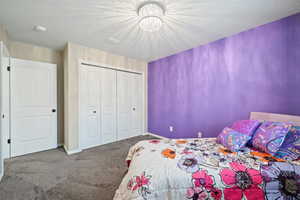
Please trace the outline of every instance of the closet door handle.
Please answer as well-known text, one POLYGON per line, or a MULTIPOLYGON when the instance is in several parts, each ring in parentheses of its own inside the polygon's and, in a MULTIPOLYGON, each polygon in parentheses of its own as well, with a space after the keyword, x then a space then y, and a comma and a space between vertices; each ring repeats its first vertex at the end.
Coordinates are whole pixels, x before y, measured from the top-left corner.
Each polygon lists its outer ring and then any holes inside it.
POLYGON ((52 112, 55 113, 56 111, 56 109, 52 109, 52 112))
POLYGON ((93 111, 93 113, 98 113, 95 111, 93 111))

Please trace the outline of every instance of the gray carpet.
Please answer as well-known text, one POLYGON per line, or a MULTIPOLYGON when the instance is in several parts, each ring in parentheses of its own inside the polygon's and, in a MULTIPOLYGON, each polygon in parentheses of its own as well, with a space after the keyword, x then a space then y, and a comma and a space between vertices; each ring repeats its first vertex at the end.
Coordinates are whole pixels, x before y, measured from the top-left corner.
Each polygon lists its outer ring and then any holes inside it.
POLYGON ((125 159, 129 149, 132 145, 141 140, 154 138, 150 136, 141 136, 105 145, 84 151, 78 154, 67 156, 62 148, 28 155, 16 158, 6 161, 5 166, 5 174, 0 184, 0 200, 111 200, 123 177, 127 170, 124 159, 125 159))

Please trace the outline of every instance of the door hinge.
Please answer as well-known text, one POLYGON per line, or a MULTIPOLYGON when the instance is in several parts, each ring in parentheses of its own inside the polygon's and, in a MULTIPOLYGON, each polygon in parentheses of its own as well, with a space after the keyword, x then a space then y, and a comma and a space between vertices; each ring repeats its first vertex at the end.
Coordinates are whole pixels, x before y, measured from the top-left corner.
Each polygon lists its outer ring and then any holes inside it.
POLYGON ((7 142, 9 144, 11 144, 11 139, 8 139, 7 142))
POLYGON ((9 65, 7 68, 7 71, 10 71, 11 69, 11 67, 9 65))

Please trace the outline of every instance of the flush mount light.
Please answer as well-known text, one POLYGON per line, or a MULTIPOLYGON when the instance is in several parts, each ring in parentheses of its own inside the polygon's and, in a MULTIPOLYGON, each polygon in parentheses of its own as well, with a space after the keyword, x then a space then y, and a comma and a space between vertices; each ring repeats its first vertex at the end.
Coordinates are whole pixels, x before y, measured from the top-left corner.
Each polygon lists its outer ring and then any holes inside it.
POLYGON ((161 26, 162 28, 163 22, 162 17, 164 16, 165 10, 163 6, 157 2, 145 2, 139 6, 138 11, 137 9, 138 14, 141 18, 139 25, 142 30, 148 32, 154 32, 160 30, 161 26))
POLYGON ((33 27, 33 30, 37 32, 43 32, 47 31, 47 28, 43 26, 37 25, 33 27))

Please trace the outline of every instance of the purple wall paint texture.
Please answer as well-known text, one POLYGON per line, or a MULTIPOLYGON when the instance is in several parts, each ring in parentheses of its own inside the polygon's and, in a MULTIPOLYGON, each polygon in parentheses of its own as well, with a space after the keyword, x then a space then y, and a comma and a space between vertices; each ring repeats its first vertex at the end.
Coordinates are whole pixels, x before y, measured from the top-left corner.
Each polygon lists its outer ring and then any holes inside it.
POLYGON ((204 137, 216 137, 224 127, 230 125, 233 121, 241 119, 248 119, 250 111, 257 111, 300 115, 300 13, 269 24, 205 45, 165 58, 149 63, 148 74, 148 122, 149 132, 172 138, 197 137, 197 132, 202 131, 204 137), (173 126, 175 130, 171 133, 168 126, 173 126))

